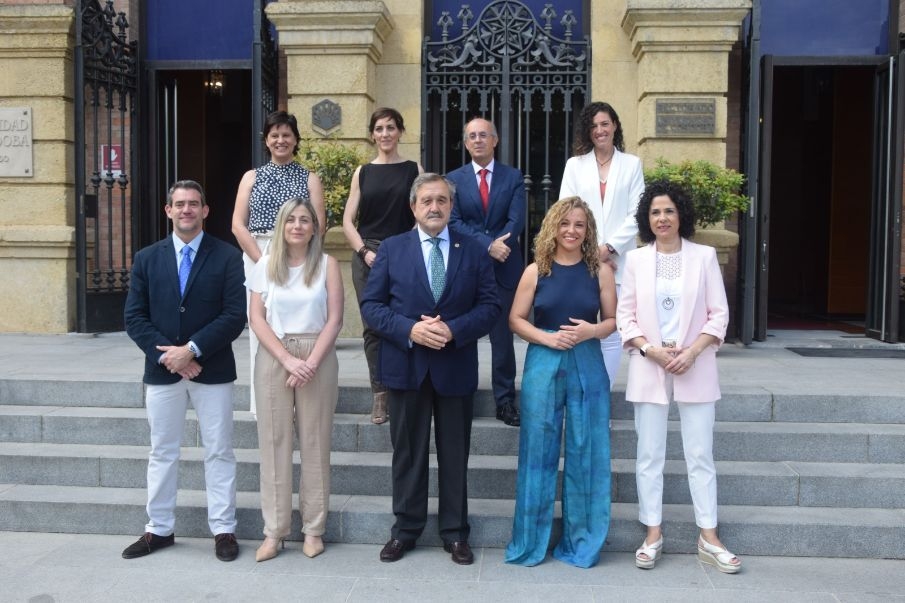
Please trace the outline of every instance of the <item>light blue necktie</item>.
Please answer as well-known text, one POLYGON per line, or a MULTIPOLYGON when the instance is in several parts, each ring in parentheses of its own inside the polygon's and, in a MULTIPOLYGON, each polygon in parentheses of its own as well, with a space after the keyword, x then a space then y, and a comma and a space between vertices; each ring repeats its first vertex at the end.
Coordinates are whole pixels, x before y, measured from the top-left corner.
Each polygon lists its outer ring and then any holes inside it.
POLYGON ((445 287, 446 280, 445 276, 445 267, 442 252, 439 246, 441 239, 437 237, 431 237, 430 240, 432 247, 429 255, 431 289, 435 301, 439 301, 445 287))
POLYGON ((179 268, 179 274, 180 294, 183 295, 191 271, 192 263, 192 248, 187 245, 183 247, 182 254, 182 259, 179 268))

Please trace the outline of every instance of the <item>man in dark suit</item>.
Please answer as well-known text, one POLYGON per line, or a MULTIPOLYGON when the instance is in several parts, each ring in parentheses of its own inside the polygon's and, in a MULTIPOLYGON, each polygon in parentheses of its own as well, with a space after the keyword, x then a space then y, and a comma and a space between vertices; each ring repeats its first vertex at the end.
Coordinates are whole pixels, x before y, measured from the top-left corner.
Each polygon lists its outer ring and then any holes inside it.
POLYGON ((497 419, 513 427, 520 424, 519 412, 515 405, 515 385, 516 365, 512 333, 509 327, 508 318, 515 292, 524 267, 520 242, 526 219, 526 198, 523 175, 519 170, 494 161, 494 150, 499 139, 493 123, 481 118, 474 118, 464 128, 464 143, 473 161, 446 175, 457 188, 450 221, 451 225, 474 237, 492 258, 501 308, 501 316, 489 333, 492 357, 492 383, 497 419))
POLYGON ((209 211, 201 185, 188 179, 175 182, 168 192, 165 210, 173 225, 173 235, 136 253, 124 312, 127 332, 145 354, 146 409, 150 427, 151 448, 147 475, 149 521, 142 536, 121 554, 128 559, 144 556, 174 543, 178 462, 187 406, 190 400, 197 415, 205 451, 205 480, 208 504, 208 524, 215 537, 215 556, 224 561, 233 561, 239 553, 235 535, 236 462, 232 445, 233 421, 233 392, 236 370, 231 344, 243 330, 246 320, 244 274, 241 253, 232 246, 203 233, 203 222, 209 211))
POLYGON ((380 552, 380 561, 395 562, 414 547, 426 524, 428 495, 428 462, 431 419, 433 415, 439 479, 438 521, 441 540, 455 563, 468 565, 474 561, 468 542, 469 528, 467 517, 467 468, 473 412, 473 395, 477 388, 477 339, 486 334, 500 314, 491 262, 484 250, 474 239, 447 226, 455 192, 453 185, 437 174, 425 173, 415 179, 409 199, 418 228, 385 240, 378 251, 361 302, 363 318, 380 334, 379 380, 387 386, 392 444, 393 510, 396 520, 389 540, 380 552))

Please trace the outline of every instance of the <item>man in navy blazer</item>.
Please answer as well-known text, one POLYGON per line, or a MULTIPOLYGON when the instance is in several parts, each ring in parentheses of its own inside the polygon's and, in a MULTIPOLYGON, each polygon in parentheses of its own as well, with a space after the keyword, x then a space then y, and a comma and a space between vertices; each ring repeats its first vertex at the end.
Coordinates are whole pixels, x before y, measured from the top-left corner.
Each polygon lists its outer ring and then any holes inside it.
POLYGON ((209 211, 201 185, 191 180, 180 180, 169 188, 165 210, 173 225, 173 235, 138 252, 134 257, 125 312, 126 331, 145 354, 146 409, 152 437, 147 476, 149 521, 141 538, 123 551, 122 557, 129 559, 144 556, 174 543, 178 461, 187 405, 190 400, 197 414, 205 452, 205 480, 208 504, 208 522, 215 539, 216 557, 229 562, 239 555, 235 535, 236 462, 232 445, 233 421, 233 390, 237 372, 231 344, 245 328, 246 304, 242 255, 235 247, 203 233, 203 222, 209 211))
POLYGON ((512 333, 509 327, 508 318, 517 286, 524 268, 520 239, 525 227, 526 215, 526 197, 523 175, 519 170, 494 161, 494 150, 498 141, 497 131, 493 123, 480 117, 467 122, 463 132, 464 143, 473 161, 446 175, 457 187, 450 224, 475 238, 492 258, 501 308, 501 316, 489 333, 492 356, 492 382, 497 418, 512 426, 520 425, 519 411, 515 405, 515 385, 516 365, 512 333))
POLYGON ((433 415, 439 481, 438 520, 441 539, 456 564, 471 564, 474 556, 468 544, 467 495, 467 468, 473 412, 473 395, 477 388, 477 340, 488 332, 500 313, 492 266, 484 248, 473 238, 447 226, 455 191, 454 186, 438 174, 424 173, 415 179, 409 199, 418 228, 385 240, 377 253, 360 305, 364 320, 380 334, 379 381, 387 386, 393 458, 392 462, 394 523, 390 539, 380 552, 380 561, 395 562, 414 547, 426 524, 428 495, 428 463, 431 419, 433 415))

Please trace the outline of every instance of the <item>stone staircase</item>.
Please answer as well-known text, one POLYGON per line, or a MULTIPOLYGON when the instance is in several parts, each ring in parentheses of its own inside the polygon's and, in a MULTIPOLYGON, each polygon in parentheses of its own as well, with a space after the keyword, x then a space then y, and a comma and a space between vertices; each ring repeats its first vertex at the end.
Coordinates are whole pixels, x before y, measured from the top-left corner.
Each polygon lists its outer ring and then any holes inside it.
MULTIPOLYGON (((718 468, 721 538, 739 555, 764 555, 905 558, 905 408, 901 398, 800 395, 776 396, 756 389, 725 392, 718 406, 715 448, 718 468)), ((140 383, 109 381, 57 381, 25 378, 0 380, 0 530, 136 535, 145 523, 145 476, 149 436, 140 383)), ((363 388, 343 387, 333 433, 333 484, 326 541, 383 544, 392 525, 389 429, 369 423, 369 392, 363 388)), ((482 391, 477 394, 469 478, 473 546, 503 547, 510 537, 519 432, 493 419, 490 393, 482 391)), ((613 507, 607 549, 633 552, 644 536, 637 515, 633 460, 635 443, 631 407, 617 391, 612 406, 613 507)), ((248 411, 248 386, 238 386, 235 439, 238 468, 238 537, 255 541, 261 537, 256 426, 248 411)), ((677 417, 670 422, 664 498, 667 552, 693 552, 696 533, 688 492, 677 417)), ((202 457, 197 424, 191 412, 185 428, 176 532, 183 536, 208 536, 202 457)), ((422 543, 439 545, 434 518, 430 519, 422 543)), ((436 495, 436 479, 431 473, 431 497, 436 495)), ((296 514, 292 537, 298 538, 299 522, 296 514)))

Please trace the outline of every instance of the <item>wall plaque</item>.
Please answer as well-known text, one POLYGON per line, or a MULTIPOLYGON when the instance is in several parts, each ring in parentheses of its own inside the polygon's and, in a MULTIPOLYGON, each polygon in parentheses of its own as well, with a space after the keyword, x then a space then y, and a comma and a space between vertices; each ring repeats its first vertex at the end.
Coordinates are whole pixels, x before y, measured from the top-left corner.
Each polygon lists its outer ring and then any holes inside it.
POLYGON ((656 136, 663 137, 713 136, 716 131, 716 104, 714 99, 680 99, 656 100, 656 136))
POLYGON ((324 99, 316 104, 312 108, 312 125, 315 130, 324 135, 327 135, 340 126, 342 121, 342 113, 340 105, 328 99, 324 99))
POLYGON ((32 118, 31 109, 27 107, 6 107, 0 109, 0 177, 33 177, 32 128, 32 118))

